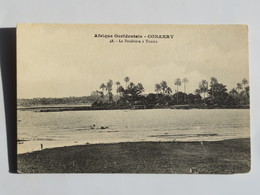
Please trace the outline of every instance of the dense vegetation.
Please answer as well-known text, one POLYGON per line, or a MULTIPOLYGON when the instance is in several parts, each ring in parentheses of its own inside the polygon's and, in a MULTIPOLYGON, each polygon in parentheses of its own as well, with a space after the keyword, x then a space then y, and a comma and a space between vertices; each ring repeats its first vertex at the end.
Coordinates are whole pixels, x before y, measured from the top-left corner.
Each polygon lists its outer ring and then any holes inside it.
POLYGON ((175 94, 166 81, 162 81, 159 83, 155 84, 155 93, 144 94, 145 90, 143 84, 131 82, 129 77, 125 77, 123 86, 119 81, 115 82, 116 90, 116 94, 112 93, 114 84, 112 80, 101 84, 99 89, 91 93, 90 96, 76 97, 50 98, 18 99, 18 106, 50 105, 59 104, 92 104, 93 107, 98 108, 129 108, 135 105, 143 105, 147 108, 161 107, 176 106, 181 105, 215 107, 219 108, 222 107, 239 107, 245 105, 249 105, 249 82, 244 78, 241 83, 237 83, 237 86, 228 92, 226 86, 218 81, 214 76, 209 81, 203 80, 198 84, 198 88, 192 93, 186 94, 186 86, 189 82, 187 78, 182 79, 178 78, 174 81, 175 89, 175 94), (179 91, 181 86, 183 86, 183 91, 179 91))
POLYGON ((90 104, 94 101, 96 101, 95 97, 91 96, 85 96, 81 97, 72 97, 54 98, 42 98, 24 99, 18 99, 17 101, 17 105, 20 106, 29 106, 44 105, 48 105, 65 104, 90 104))
POLYGON ((186 91, 186 86, 188 82, 187 78, 182 79, 178 78, 175 80, 174 84, 176 87, 176 93, 172 93, 172 89, 171 88, 166 81, 162 81, 159 83, 155 84, 155 93, 143 94, 144 88, 141 83, 136 84, 130 81, 130 77, 124 78, 125 86, 121 85, 119 81, 116 82, 116 90, 117 94, 114 96, 112 93, 113 81, 109 80, 106 84, 104 83, 101 84, 100 89, 91 94, 96 97, 96 101, 91 106, 98 107, 127 107, 137 105, 144 105, 148 108, 151 107, 161 107, 175 105, 201 105, 209 107, 237 107, 243 105, 249 105, 249 90, 248 81, 245 79, 234 88, 229 92, 224 84, 218 82, 218 80, 214 77, 211 78, 210 82, 203 80, 198 84, 198 89, 196 89, 194 94, 191 93, 187 94, 186 91), (184 88, 183 92, 179 91, 179 88, 182 84, 184 88))

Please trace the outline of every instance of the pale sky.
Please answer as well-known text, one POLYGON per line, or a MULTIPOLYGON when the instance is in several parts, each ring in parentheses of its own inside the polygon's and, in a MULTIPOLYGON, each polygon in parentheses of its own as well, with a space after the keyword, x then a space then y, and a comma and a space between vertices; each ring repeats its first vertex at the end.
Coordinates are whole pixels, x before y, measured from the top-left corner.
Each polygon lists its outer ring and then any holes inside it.
MULTIPOLYGON (((187 91, 193 93, 203 78, 210 81, 210 77, 214 76, 230 90, 239 82, 244 78, 249 79, 248 52, 248 28, 244 25, 187 26, 175 25, 68 25, 61 24, 57 25, 53 24, 23 24, 18 25, 17 36, 17 92, 18 98, 53 97, 84 96, 90 95, 92 91, 99 89, 100 84, 111 79, 115 82, 119 80, 124 87, 125 85, 123 78, 127 75, 133 83, 141 82, 145 89, 145 93, 154 92, 154 85, 164 79, 173 90, 175 90, 174 81, 177 78, 188 78, 187 91), (174 39, 148 39, 158 41, 158 43, 149 43, 145 44, 135 43, 109 43, 110 39, 100 38, 94 38, 95 34, 121 34, 154 35, 174 35, 174 39)), ((183 84, 179 89, 183 91, 183 84)))

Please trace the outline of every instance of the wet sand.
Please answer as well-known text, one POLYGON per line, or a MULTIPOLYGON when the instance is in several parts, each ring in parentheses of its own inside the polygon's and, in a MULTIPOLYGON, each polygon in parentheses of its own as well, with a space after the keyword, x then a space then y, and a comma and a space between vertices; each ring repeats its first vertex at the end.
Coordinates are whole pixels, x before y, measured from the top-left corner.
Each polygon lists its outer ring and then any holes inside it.
POLYGON ((47 149, 26 154, 18 154, 18 172, 23 173, 176 173, 199 174, 222 174, 245 173, 249 172, 251 163, 250 150, 250 139, 235 139, 230 140, 207 142, 133 142, 110 144, 99 144, 75 146, 47 149))

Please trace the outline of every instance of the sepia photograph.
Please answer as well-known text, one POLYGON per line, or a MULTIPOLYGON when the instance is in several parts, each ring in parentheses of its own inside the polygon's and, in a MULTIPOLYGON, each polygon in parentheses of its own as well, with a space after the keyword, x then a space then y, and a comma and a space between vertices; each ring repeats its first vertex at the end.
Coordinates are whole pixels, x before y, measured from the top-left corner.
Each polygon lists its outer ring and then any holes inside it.
POLYGON ((244 25, 212 25, 124 24, 18 24, 17 30, 17 173, 127 173, 170 174, 224 174, 247 173, 251 170, 250 128, 250 89, 248 47, 248 27, 244 25))

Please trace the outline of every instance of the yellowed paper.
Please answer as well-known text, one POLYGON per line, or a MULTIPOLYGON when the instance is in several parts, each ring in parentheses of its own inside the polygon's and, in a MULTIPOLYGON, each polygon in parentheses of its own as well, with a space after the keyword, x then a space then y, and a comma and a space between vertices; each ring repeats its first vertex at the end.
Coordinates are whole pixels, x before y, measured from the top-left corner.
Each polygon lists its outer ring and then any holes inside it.
POLYGON ((244 173, 250 171, 250 129, 249 106, 250 102, 249 87, 248 30, 247 25, 135 25, 89 24, 19 24, 17 28, 17 89, 18 147, 18 172, 52 172, 113 173, 200 173, 204 174, 217 173, 244 173))

